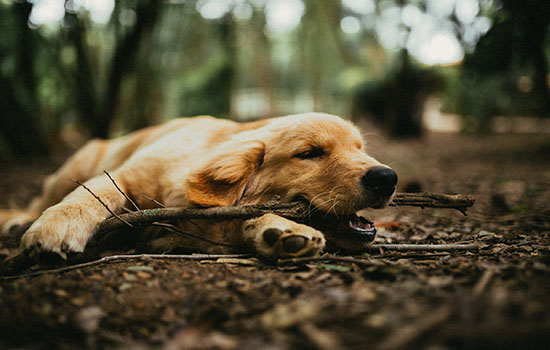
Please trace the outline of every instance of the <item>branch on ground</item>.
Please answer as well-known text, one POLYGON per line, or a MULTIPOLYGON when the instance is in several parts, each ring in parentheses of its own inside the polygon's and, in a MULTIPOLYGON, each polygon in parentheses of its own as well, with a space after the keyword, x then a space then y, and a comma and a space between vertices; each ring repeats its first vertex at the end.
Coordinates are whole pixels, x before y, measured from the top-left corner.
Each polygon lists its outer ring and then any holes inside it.
MULTIPOLYGON (((231 219, 246 219, 263 215, 269 213, 275 214, 290 219, 302 220, 311 216, 308 203, 298 202, 285 203, 273 202, 259 205, 201 208, 161 208, 141 210, 120 215, 106 219, 98 225, 96 232, 100 234, 126 227, 130 224, 137 227, 150 225, 155 222, 194 219, 226 220, 231 219)), ((449 195, 429 193, 397 193, 391 205, 398 206, 409 206, 437 208, 447 208, 456 209, 465 214, 468 207, 471 207, 474 203, 473 197, 468 195, 449 195)))
POLYGON ((433 193, 397 193, 390 205, 395 206, 412 206, 424 208, 445 208, 458 210, 465 215, 468 208, 473 206, 475 201, 474 197, 470 195, 466 195, 458 194, 452 195, 433 193))

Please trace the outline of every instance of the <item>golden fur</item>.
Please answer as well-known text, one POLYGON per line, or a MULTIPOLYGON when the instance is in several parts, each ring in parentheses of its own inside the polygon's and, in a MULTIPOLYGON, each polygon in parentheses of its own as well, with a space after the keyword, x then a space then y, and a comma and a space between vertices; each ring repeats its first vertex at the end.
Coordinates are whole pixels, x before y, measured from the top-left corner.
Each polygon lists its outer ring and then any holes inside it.
MULTIPOLYGON (((209 117, 177 119, 161 125, 148 128, 111 141, 93 140, 77 152, 54 174, 45 181, 42 196, 34 200, 25 211, 0 211, 0 223, 7 229, 16 224, 35 221, 22 238, 22 246, 26 248, 37 247, 64 255, 71 251, 83 251, 97 224, 111 214, 82 187, 78 187, 71 179, 82 181, 115 212, 121 212, 127 201, 102 172, 108 171, 122 190, 132 198, 142 209, 154 207, 154 203, 144 196, 153 198, 167 206, 188 206, 203 207, 263 203, 278 194, 285 203, 300 197, 307 199, 315 207, 324 213, 348 214, 366 207, 382 207, 390 198, 380 198, 362 187, 361 178, 367 170, 381 164, 366 154, 360 133, 352 124, 336 116, 317 113, 308 113, 248 123, 241 123, 209 117), (323 151, 321 156, 309 157, 309 151, 323 151)), ((179 224, 185 230, 269 256, 295 256, 318 253, 325 245, 324 235, 311 227, 293 222, 275 215, 266 215, 252 220, 236 220, 214 223, 203 221, 179 224)), ((196 239, 178 242, 203 251, 216 252, 228 249, 212 246, 196 239)))

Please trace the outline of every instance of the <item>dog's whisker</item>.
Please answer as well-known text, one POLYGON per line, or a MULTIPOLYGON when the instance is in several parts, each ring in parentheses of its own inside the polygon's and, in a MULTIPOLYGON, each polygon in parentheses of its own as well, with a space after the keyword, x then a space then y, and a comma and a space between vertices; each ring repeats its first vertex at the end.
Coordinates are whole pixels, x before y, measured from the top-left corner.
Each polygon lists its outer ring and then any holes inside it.
POLYGON ((321 210, 320 207, 324 205, 327 201, 320 202, 319 204, 314 204, 315 201, 322 196, 326 195, 330 196, 331 191, 322 192, 313 197, 310 201, 309 199, 309 205, 308 210, 312 213, 314 213, 321 210))
POLYGON ((327 215, 332 211, 333 211, 335 216, 338 217, 340 217, 339 216, 336 210, 336 206, 341 202, 338 201, 338 197, 342 194, 337 194, 333 199, 333 203, 330 209, 328 210, 327 215))

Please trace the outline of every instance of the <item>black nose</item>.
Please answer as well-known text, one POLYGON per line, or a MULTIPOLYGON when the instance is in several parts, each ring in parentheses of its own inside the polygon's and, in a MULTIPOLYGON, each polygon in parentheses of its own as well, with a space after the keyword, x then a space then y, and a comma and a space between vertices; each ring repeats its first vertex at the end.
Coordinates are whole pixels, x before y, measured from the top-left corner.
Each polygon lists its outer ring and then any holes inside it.
POLYGON ((374 167, 369 169, 362 178, 362 184, 368 189, 374 192, 378 195, 383 196, 390 196, 394 192, 396 183, 398 179, 397 175, 395 171, 389 168, 385 167, 374 167))

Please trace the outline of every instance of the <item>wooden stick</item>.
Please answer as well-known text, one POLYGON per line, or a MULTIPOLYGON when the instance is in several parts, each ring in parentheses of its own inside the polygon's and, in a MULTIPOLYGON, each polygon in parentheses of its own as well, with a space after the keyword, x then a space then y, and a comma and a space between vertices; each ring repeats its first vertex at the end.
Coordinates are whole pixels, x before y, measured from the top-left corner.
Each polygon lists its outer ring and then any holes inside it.
MULTIPOLYGON (((95 260, 87 262, 54 269, 43 270, 25 274, 18 274, 3 276, 0 275, 0 280, 9 280, 19 278, 39 276, 44 274, 64 272, 86 267, 98 265, 104 263, 127 260, 168 259, 197 260, 210 260, 224 258, 250 258, 251 254, 224 254, 220 255, 212 254, 196 254, 188 255, 166 254, 138 254, 136 255, 118 255, 108 256, 95 260)), ((479 244, 472 244, 374 244, 369 247, 371 249, 384 249, 398 251, 417 251, 421 250, 442 251, 470 250, 480 248, 479 244)), ((362 265, 370 265, 371 261, 367 258, 360 258, 340 256, 325 254, 325 255, 314 257, 306 257, 282 259, 278 259, 277 265, 302 264, 312 262, 331 262, 352 263, 362 265)), ((20 254, 1 263, 2 268, 1 272, 10 273, 21 271, 31 266, 33 261, 29 257, 24 254, 20 254)))
MULTIPOLYGON (((479 249, 481 245, 473 243, 471 244, 373 244, 366 248, 366 250, 378 250, 383 249, 395 251, 446 251, 469 250, 479 249)), ((314 257, 305 257, 282 259, 277 260, 279 265, 283 265, 314 262, 333 262, 354 263, 362 265, 370 265, 373 263, 368 259, 360 258, 356 258, 349 256, 336 256, 328 254, 323 254, 325 255, 314 257)))
POLYGON ((428 207, 433 208, 444 208, 457 209, 465 215, 467 215, 466 210, 470 207, 474 205, 475 199, 470 195, 463 195, 459 194, 451 195, 432 193, 396 193, 391 204, 389 205, 396 206, 414 206, 424 208, 428 207))
POLYGON ((49 269, 23 274, 19 274, 3 276, 0 276, 0 280, 8 280, 31 277, 53 273, 59 273, 87 267, 99 265, 105 263, 129 260, 160 260, 164 259, 169 260, 214 260, 224 258, 250 258, 251 254, 194 254, 190 255, 174 254, 140 254, 126 255, 116 255, 108 256, 95 260, 83 263, 53 269, 49 269))
POLYGON ((130 223, 125 220, 111 210, 106 203, 89 188, 78 180, 74 179, 70 179, 77 184, 82 187, 94 197, 110 214, 119 221, 126 226, 133 228, 134 226, 130 223))
POLYGON ((336 256, 328 254, 323 254, 325 255, 314 257, 302 257, 294 258, 278 259, 277 261, 278 265, 291 265, 308 263, 313 262, 332 262, 353 263, 361 265, 372 265, 371 261, 367 259, 341 256, 336 256))
MULTIPOLYGON (((120 218, 135 226, 147 226, 154 222, 187 219, 208 219, 213 220, 246 219, 270 213, 291 219, 304 219, 310 216, 309 205, 303 202, 293 202, 289 203, 268 203, 259 205, 204 208, 165 208, 147 209, 119 215, 119 218, 109 218, 99 224, 95 231, 99 233, 120 229, 124 224, 120 218)), ((466 195, 450 195, 427 193, 412 194, 408 193, 397 193, 391 205, 398 206, 410 206, 438 208, 450 208, 457 209, 466 215, 466 210, 474 204, 473 196, 466 195)))
MULTIPOLYGON (((130 223, 134 226, 146 226, 158 221, 169 221, 187 219, 207 219, 214 220, 245 219, 265 215, 263 214, 271 213, 282 216, 287 218, 302 219, 308 216, 307 204, 300 202, 294 202, 290 203, 267 204, 244 206, 235 206, 204 208, 166 208, 146 209, 134 212, 119 215, 119 217, 130 223)), ((117 217, 106 219, 96 227, 96 232, 100 234, 127 226, 121 221, 117 217)))
POLYGON ((127 201, 131 203, 135 210, 140 210, 140 209, 134 201, 123 191, 121 189, 111 175, 105 170, 104 169, 104 174, 109 178, 117 190, 124 196, 127 201))
POLYGON ((377 250, 382 249, 396 251, 447 251, 470 250, 475 250, 481 248, 480 244, 474 243, 468 244, 373 244, 366 248, 372 250, 377 250))

